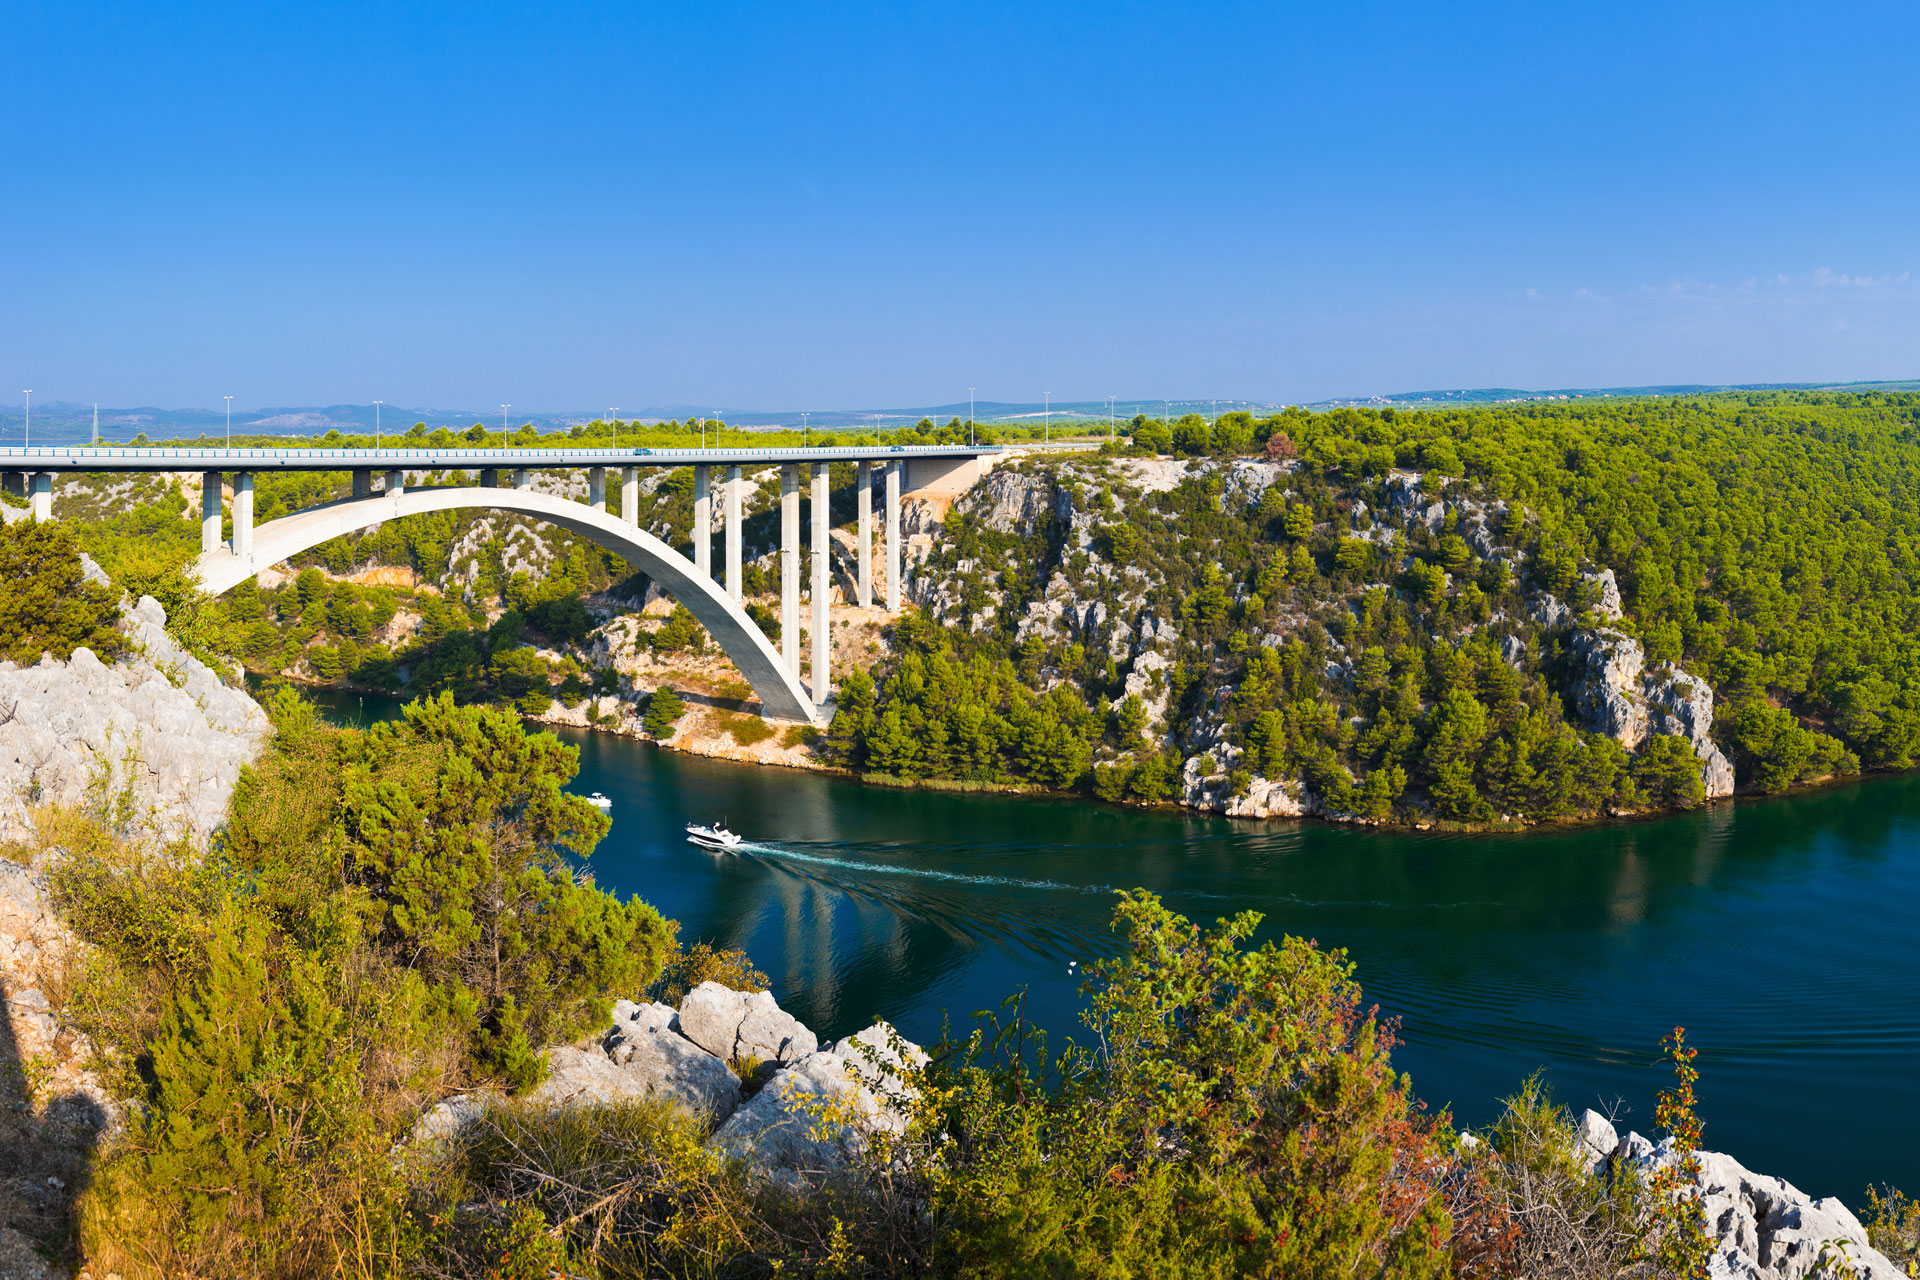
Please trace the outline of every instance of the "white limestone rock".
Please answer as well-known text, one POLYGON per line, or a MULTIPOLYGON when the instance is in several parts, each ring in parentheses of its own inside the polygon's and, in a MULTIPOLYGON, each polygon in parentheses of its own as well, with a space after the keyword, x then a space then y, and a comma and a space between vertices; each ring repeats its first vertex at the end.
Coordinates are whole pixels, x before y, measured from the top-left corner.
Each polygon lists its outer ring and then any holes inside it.
POLYGON ((607 1058, 629 1078, 628 1085, 641 1095, 665 1098, 714 1124, 724 1120, 739 1102, 740 1081, 726 1062, 675 1031, 676 1011, 661 1003, 638 1004, 622 1001, 615 1005, 613 1026, 602 1040, 607 1058))
POLYGON ((1616 630, 1602 629, 1576 631, 1572 637, 1572 651, 1584 675, 1574 692, 1575 705, 1591 729, 1617 739, 1628 751, 1637 750, 1648 734, 1650 725, 1642 684, 1644 653, 1639 642, 1616 630))
POLYGON ((484 1115, 488 1099, 482 1094, 465 1094, 445 1099, 421 1114, 404 1145, 421 1148, 434 1146, 454 1138, 469 1124, 484 1115))
POLYGON ((790 1063, 817 1050, 817 1039, 810 1030, 780 1009, 770 992, 742 993, 710 981, 695 987, 682 1002, 674 1027, 685 1038, 726 1062, 754 1057, 764 1062, 790 1063))
POLYGON ((894 1045, 897 1033, 882 1022, 823 1051, 812 1052, 779 1071, 714 1134, 707 1145, 727 1156, 747 1161, 759 1175, 806 1185, 843 1170, 867 1148, 876 1133, 904 1133, 906 1084, 896 1073, 926 1064, 926 1054, 908 1041, 894 1045))
POLYGON ((1576 631, 1572 637, 1573 652, 1584 673, 1575 691, 1575 704, 1591 729, 1612 736, 1630 751, 1640 749, 1652 734, 1685 736, 1701 763, 1707 799, 1732 794, 1735 779, 1732 765, 1710 737, 1715 705, 1712 690, 1702 678, 1673 667, 1647 672, 1640 643, 1611 628, 1576 631))
MULTIPOLYGON (((1870 1245, 1865 1228, 1837 1197, 1812 1198, 1782 1179, 1753 1173, 1728 1154, 1703 1151, 1697 1153, 1700 1168, 1696 1181, 1709 1234, 1716 1241, 1709 1274, 1719 1280, 1795 1280, 1828 1275, 1845 1275, 1857 1280, 1901 1280, 1905 1273, 1870 1245)), ((1637 1165, 1644 1175, 1678 1158, 1670 1138, 1657 1147, 1636 1133, 1629 1133, 1611 1155, 1637 1165)), ((1611 1135, 1612 1127, 1590 1110, 1582 1119, 1582 1134, 1611 1135)))
POLYGON ((1623 606, 1614 570, 1609 567, 1595 572, 1582 574, 1583 579, 1597 589, 1598 602, 1591 611, 1604 621, 1617 621, 1623 617, 1623 606))
POLYGON ((165 611, 152 597, 142 597, 121 624, 135 652, 124 662, 108 666, 84 646, 63 663, 47 658, 28 668, 0 662, 0 839, 27 839, 32 831, 27 811, 35 804, 82 805, 97 772, 107 770, 113 792, 130 787, 137 811, 131 834, 163 839, 184 835, 202 841, 221 823, 240 771, 271 731, 265 714, 242 689, 224 684, 218 675, 180 648, 165 631, 165 611))
POLYGON ((999 469, 989 475, 972 489, 961 501, 962 509, 976 518, 988 528, 1024 537, 1031 536, 1042 519, 1053 507, 1052 482, 1046 476, 999 469))

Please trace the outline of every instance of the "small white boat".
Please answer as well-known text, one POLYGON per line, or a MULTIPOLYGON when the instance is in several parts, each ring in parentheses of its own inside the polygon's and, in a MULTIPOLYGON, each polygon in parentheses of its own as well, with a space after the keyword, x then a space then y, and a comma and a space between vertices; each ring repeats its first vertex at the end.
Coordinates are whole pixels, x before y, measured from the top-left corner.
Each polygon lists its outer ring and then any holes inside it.
POLYGON ((732 849, 744 843, 743 837, 727 829, 724 824, 716 824, 711 827, 689 824, 686 828, 689 841, 703 847, 721 849, 732 849))
POLYGON ((589 803, 603 810, 612 810, 612 801, 601 792, 593 792, 587 799, 589 803))

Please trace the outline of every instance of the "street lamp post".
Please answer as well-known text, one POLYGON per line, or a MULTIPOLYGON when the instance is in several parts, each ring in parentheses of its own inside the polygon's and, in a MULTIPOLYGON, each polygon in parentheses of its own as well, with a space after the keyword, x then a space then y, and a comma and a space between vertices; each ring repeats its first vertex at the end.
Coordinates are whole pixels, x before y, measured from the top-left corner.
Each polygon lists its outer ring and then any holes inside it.
POLYGON ((1050 392, 1043 392, 1043 442, 1050 445, 1050 392))
POLYGON ((231 401, 233 397, 230 394, 223 397, 226 403, 226 445, 229 450, 231 449, 231 401))
POLYGON ((507 411, 512 406, 504 403, 500 405, 502 412, 503 436, 503 447, 506 447, 507 423, 507 411))
POLYGON ((618 406, 610 406, 608 410, 609 415, 612 425, 612 434, 613 448, 617 451, 618 447, 617 434, 618 425, 617 412, 618 406))
POLYGON ((381 407, 384 401, 376 399, 375 403, 376 407, 376 451, 381 447, 381 407))
POLYGON ((801 415, 803 419, 803 448, 810 447, 809 424, 809 411, 803 411, 801 415))
POLYGON ((975 387, 969 386, 969 443, 971 447, 976 444, 975 421, 975 387))
POLYGON ((30 433, 31 411, 30 398, 32 393, 32 389, 25 389, 22 394, 26 397, 25 408, 24 443, 30 447, 30 433))

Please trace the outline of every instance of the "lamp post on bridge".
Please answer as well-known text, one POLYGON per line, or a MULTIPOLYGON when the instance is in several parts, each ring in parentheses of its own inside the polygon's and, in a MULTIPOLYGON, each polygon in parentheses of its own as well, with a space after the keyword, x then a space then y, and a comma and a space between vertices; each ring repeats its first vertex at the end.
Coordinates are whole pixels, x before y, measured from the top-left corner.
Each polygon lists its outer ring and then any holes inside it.
POLYGON ((25 389, 22 394, 26 397, 25 404, 25 420, 23 441, 25 445, 30 447, 30 424, 31 420, 30 409, 30 398, 32 393, 32 389, 25 389))
POLYGON ((505 448, 507 432, 507 411, 512 406, 504 403, 500 405, 502 412, 503 434, 503 446, 505 448))
POLYGON ((227 395, 223 397, 226 403, 226 447, 231 451, 231 405, 232 395, 227 395))
POLYGON ((974 423, 975 417, 975 387, 969 386, 969 444, 971 448, 976 444, 975 427, 974 423))
POLYGON ((617 451, 618 447, 617 433, 618 425, 617 412, 618 406, 610 406, 608 410, 609 415, 612 425, 612 439, 613 443, 612 447, 617 451))
POLYGON ((375 403, 376 407, 376 451, 381 447, 381 407, 384 401, 376 399, 375 403))
POLYGON ((809 413, 804 410, 801 414, 803 421, 803 448, 809 447, 809 413))

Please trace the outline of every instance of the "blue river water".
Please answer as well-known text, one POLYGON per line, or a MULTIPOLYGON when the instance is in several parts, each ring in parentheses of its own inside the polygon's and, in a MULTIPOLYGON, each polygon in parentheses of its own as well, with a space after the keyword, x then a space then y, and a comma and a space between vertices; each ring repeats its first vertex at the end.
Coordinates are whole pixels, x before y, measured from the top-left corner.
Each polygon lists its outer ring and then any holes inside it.
MULTIPOLYGON (((1030 1014, 1057 1036, 1076 1032, 1080 984, 1068 967, 1111 952, 1112 891, 1142 885, 1196 921, 1257 909, 1266 934, 1291 933, 1349 950, 1370 1000, 1402 1026, 1396 1058, 1424 1099, 1467 1124, 1486 1124, 1524 1076, 1541 1069, 1563 1102, 1621 1108, 1623 1125, 1651 1131, 1654 1093, 1669 1081, 1658 1043, 1677 1024, 1701 1050, 1699 1093, 1709 1146, 1814 1193, 1860 1202, 1867 1184, 1920 1185, 1920 775, 1886 777, 1785 798, 1743 801, 1669 818, 1494 837, 1360 830, 1306 822, 1244 822, 1059 799, 885 789, 822 774, 703 760, 612 735, 561 731, 582 753, 574 791, 611 797, 613 828, 588 865, 602 887, 640 896, 682 924, 683 938, 746 950, 772 978, 783 1005, 826 1037, 884 1018, 925 1042, 1024 987, 1030 1014), (714 855, 686 843, 684 825, 719 818, 750 838, 742 853, 714 855)), ((340 720, 392 713, 390 701, 331 695, 340 720)))

